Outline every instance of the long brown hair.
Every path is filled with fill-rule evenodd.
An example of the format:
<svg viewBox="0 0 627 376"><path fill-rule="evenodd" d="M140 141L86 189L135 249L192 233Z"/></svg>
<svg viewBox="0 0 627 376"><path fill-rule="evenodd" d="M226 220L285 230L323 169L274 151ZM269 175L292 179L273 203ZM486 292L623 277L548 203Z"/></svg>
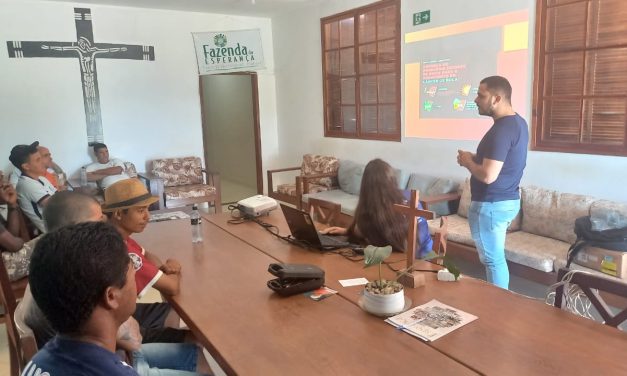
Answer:
<svg viewBox="0 0 627 376"><path fill-rule="evenodd" d="M361 183L359 201L355 213L354 220L349 229L349 234L361 238L371 245L380 246L391 245L395 251L403 251L405 247L408 225L404 215L393 210L393 204L403 203L404 199L403 193L398 187L398 181L394 169L387 163L380 159L374 159L366 165Z"/></svg>

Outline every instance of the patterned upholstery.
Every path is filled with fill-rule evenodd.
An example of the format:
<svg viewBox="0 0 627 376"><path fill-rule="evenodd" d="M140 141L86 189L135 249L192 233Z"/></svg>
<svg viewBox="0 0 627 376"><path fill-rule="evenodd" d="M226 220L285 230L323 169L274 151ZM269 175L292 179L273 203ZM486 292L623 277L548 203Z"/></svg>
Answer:
<svg viewBox="0 0 627 376"><path fill-rule="evenodd" d="M186 185L199 184L203 184L202 167L200 157L185 157L181 158L157 159L153 160L152 171L153 174L164 180L164 187L178 187Z"/></svg>
<svg viewBox="0 0 627 376"><path fill-rule="evenodd" d="M124 162L125 170L126 173L132 178L136 178L137 176L137 171L135 165L131 162Z"/></svg>
<svg viewBox="0 0 627 376"><path fill-rule="evenodd" d="M304 154L301 169L301 176L306 176L311 175L333 173L337 174L339 166L339 160L335 157L310 154ZM309 181L310 183L329 187L338 186L337 178L325 177L324 178L314 179Z"/></svg>
<svg viewBox="0 0 627 376"><path fill-rule="evenodd" d="M216 193L216 189L215 187L203 184L190 184L192 185L187 185L172 187L165 187L164 191L166 200L171 199L180 199L198 197L202 197L210 195Z"/></svg>
<svg viewBox="0 0 627 376"><path fill-rule="evenodd" d="M291 196L296 196L296 184L291 184L279 184L277 187L277 192ZM331 188L323 185L313 184L309 184L309 193L315 193L329 190Z"/></svg>

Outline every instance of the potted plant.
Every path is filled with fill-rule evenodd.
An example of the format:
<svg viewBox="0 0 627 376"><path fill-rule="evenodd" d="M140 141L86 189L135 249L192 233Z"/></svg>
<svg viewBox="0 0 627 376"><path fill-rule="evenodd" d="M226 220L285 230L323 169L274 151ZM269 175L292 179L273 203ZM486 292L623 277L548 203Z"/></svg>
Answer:
<svg viewBox="0 0 627 376"><path fill-rule="evenodd" d="M396 314L402 312L405 305L405 299L403 285L395 280L386 280L382 278L381 271L381 264L392 252L392 246L381 247L377 247L369 245L364 250L364 260L365 268L375 265L379 266L379 279L366 284L363 294L362 307L366 311L376 315L385 316Z"/></svg>

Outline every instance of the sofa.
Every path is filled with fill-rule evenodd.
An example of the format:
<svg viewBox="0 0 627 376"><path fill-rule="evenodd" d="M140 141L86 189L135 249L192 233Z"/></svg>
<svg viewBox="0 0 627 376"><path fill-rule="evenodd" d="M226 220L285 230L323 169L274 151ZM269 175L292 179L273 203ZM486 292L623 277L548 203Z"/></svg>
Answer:
<svg viewBox="0 0 627 376"><path fill-rule="evenodd" d="M419 198L424 208L434 212L438 216L449 214L456 211L456 203L450 199L457 197L458 183L450 179L440 178L418 173L412 173L400 169L396 169L399 184L399 188L409 190L413 189L419 191ZM340 204L342 215L349 220L353 216L358 203L362 177L364 172L365 164L349 160L341 159L336 174L332 179L337 181L337 186L332 189L327 189L303 194L301 199L306 207L310 197ZM302 177L305 184L309 177Z"/></svg>
<svg viewBox="0 0 627 376"><path fill-rule="evenodd" d="M627 204L598 199L590 196L560 192L534 186L521 186L521 211L509 227L505 247L505 254L512 273L543 283L555 283L558 270L566 265L566 255L571 244L575 242L574 223L576 218L589 215L601 227L606 227L627 222ZM448 252L458 255L478 259L467 219L471 199L469 179L460 188L460 198L457 213L448 215ZM434 233L439 226L439 221L431 220L429 224L430 232Z"/></svg>

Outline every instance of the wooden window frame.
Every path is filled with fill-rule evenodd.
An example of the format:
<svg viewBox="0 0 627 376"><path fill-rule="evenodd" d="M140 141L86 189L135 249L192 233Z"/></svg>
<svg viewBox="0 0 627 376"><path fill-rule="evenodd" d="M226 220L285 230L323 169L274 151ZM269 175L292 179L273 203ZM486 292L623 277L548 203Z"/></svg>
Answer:
<svg viewBox="0 0 627 376"><path fill-rule="evenodd" d="M368 5L350 10L321 19L321 51L323 86L324 137L330 137L391 141L401 141L401 15L401 7L400 0L384 0ZM353 29L354 35L352 47L354 51L353 57L354 75L338 76L340 80L345 77L355 77L355 109L356 123L354 132L346 132L343 124L340 130L333 130L329 120L328 109L332 106L327 95L327 83L330 75L327 71L326 52L332 50L342 51L342 46L338 44L337 48L327 48L325 41L325 25L353 17ZM394 73L396 76L395 80L396 88L394 96L396 102L380 102L379 87L377 85L377 101L368 105L377 107L377 133L365 132L362 127L361 114L362 105L360 79L369 76L377 77L386 73ZM360 14L379 10L392 6L396 6L396 19L394 37L380 39L375 31L375 39L360 44L359 31ZM359 52L362 45L374 43L376 47L377 56L379 43L393 40L395 49L394 56L396 60L393 70L379 70L379 60L375 72L361 73L359 65ZM393 133L381 133L379 111L380 105L395 105L396 119L395 129ZM341 100L341 84L340 87L340 108L343 104Z"/></svg>
<svg viewBox="0 0 627 376"><path fill-rule="evenodd" d="M587 154L627 156L627 90L623 95L596 93L593 85L597 84L597 71L588 65L592 55L601 52L611 52L627 48L627 42L611 43L605 44L595 33L603 23L601 19L590 16L595 9L596 0L536 0L536 13L534 79L533 85L532 150ZM549 16L549 9L561 7L576 6L586 6L585 23L580 26L585 28L582 45L578 47L568 47L566 42L560 49L558 39L549 40L548 29L551 24L554 30L560 26L560 21L553 23ZM552 73L548 72L551 63L555 63L558 57L568 53L578 53L581 52L583 68L580 77L581 90L579 95L557 94L548 91L558 80L553 80L551 75L558 71L554 68ZM577 138L577 141L568 140L568 136L558 134L551 137L544 137L555 123L550 123L548 119L553 115L550 110L563 116L579 119L578 134L571 134L570 138ZM614 144L610 144L610 135L605 141L599 137L594 141L594 132L603 133L598 129L607 129L620 135L620 121L612 120L612 116L619 119L624 117L622 145L620 145L620 136L612 136ZM621 100L625 102L622 112L609 110L595 112L594 105L604 98L610 100L619 105ZM568 106L548 105L561 101L580 102L571 110ZM619 73L627 75L627 66L621 71L611 69L611 73ZM556 47L547 52L547 43L551 43ZM566 35L555 32L558 38ZM597 41L591 41L593 36L597 36ZM575 128L567 130L572 132Z"/></svg>

